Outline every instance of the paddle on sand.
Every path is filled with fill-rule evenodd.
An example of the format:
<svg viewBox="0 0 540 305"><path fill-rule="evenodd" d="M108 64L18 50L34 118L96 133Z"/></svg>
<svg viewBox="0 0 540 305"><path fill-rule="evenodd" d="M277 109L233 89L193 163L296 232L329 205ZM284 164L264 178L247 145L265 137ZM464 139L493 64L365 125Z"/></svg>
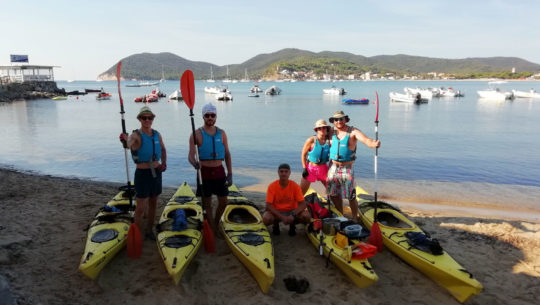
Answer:
<svg viewBox="0 0 540 305"><path fill-rule="evenodd" d="M199 161L197 143L195 132L195 129L193 109L195 101L195 92L193 72L190 70L186 70L182 75L180 84L182 96L186 105L187 105L190 110L191 123L192 127L192 131L195 148L195 158L198 163ZM206 252L211 253L215 253L215 241L213 232L207 220L206 214L206 210L203 206L203 214L204 218L203 225L203 234L204 244ZM201 176L200 169L197 169L197 188L202 191L203 184Z"/></svg>
<svg viewBox="0 0 540 305"><path fill-rule="evenodd" d="M383 250L382 235L377 219L377 205L378 207L377 198L377 173L378 151L377 147L375 151L374 162L374 174L375 178L374 191L374 201L375 205L374 210L374 221L371 229L371 233L369 239L369 243L377 247L379 252ZM376 91L377 106L375 122L375 140L378 140L378 129L379 99L378 94Z"/></svg>
<svg viewBox="0 0 540 305"><path fill-rule="evenodd" d="M136 223L132 219L132 222L129 228L127 238L127 253L130 258L139 258L142 253L142 237L139 229ZM126 129L125 124L123 100L121 95L120 82L120 78L122 62L120 61L117 65L117 75L116 73L119 98L120 101L122 132L126 134ZM129 167L128 160L128 149L126 141L122 141L123 143L125 155L125 160L127 179L128 193L130 205L132 210L134 208L132 194L132 187L130 179Z"/></svg>

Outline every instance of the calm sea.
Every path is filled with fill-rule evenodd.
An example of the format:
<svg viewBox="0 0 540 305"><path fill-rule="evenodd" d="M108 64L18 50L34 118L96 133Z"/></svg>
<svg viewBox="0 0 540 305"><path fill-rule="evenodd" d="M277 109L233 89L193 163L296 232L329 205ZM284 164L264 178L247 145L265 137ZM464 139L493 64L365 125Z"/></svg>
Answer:
<svg viewBox="0 0 540 305"><path fill-rule="evenodd" d="M198 127L202 124L201 107L212 101L218 108L218 125L227 131L232 156L235 182L241 187L263 185L277 178L276 166L284 162L291 163L297 181L301 167L300 154L303 143L312 134L314 122L321 118L327 120L335 110L343 110L351 119L351 124L373 138L376 105L342 105L342 97L322 95L322 89L333 85L347 89L346 98L367 98L374 102L376 90L380 96L379 135L382 145L379 151L379 178L386 194L395 198L414 196L404 194L413 187L427 198L454 196L480 196L477 201L497 196L499 203L539 209L540 179L540 100L518 99L511 101L492 101L478 99L475 91L489 87L486 81L453 81L421 82L405 81L259 83L263 90L274 84L283 90L280 96L248 97L252 83L228 83L234 97L233 102L217 102L212 95L204 94L203 87L215 85L197 80L196 85L195 122ZM57 176L72 176L96 180L122 182L126 180L123 149L117 138L121 128L116 82L76 82L58 82L58 86L67 90L103 89L114 94L110 101L96 101L94 93L59 101L45 100L20 101L0 104L1 136L3 142L0 154L0 165ZM188 143L191 127L188 107L182 102L169 102L164 98L150 106L157 116L153 127L161 132L169 154L168 169L164 176L165 185L174 186L185 180L195 184L195 172L187 163ZM404 87L442 87L452 87L465 93L462 98L435 98L426 104L414 105L389 102L389 91L402 92ZM359 144L355 169L359 182L372 191L374 151ZM122 85L127 128L131 130L139 127L136 116L141 105L133 102L134 98L150 92L154 87L130 88ZM540 82L510 82L496 86L504 90L540 90ZM179 81L168 81L158 85L167 95L179 87Z"/></svg>

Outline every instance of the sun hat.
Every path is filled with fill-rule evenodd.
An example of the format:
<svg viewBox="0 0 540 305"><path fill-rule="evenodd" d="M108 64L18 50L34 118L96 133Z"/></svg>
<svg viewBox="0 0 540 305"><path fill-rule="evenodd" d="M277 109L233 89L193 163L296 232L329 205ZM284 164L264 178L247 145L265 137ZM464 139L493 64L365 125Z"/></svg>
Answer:
<svg viewBox="0 0 540 305"><path fill-rule="evenodd" d="M290 170L290 168L289 164L285 163L283 163L279 165L278 170L285 169Z"/></svg>
<svg viewBox="0 0 540 305"><path fill-rule="evenodd" d="M321 119L320 119L316 121L314 126L314 130L315 132L317 128L324 127L328 128L331 126L327 125L327 124L325 120Z"/></svg>
<svg viewBox="0 0 540 305"><path fill-rule="evenodd" d="M334 121L334 119L345 118L345 121L348 122L349 122L349 118L347 114L346 116L343 111L340 110L335 112L334 113L329 119L330 123L333 123Z"/></svg>
<svg viewBox="0 0 540 305"><path fill-rule="evenodd" d="M143 115L145 114L149 114L153 116L154 118L155 116L155 115L148 106L143 106L140 110L138 115L137 118L139 118Z"/></svg>
<svg viewBox="0 0 540 305"><path fill-rule="evenodd" d="M205 105L204 105L202 109L202 113L203 117L206 113L212 113L217 114L217 111L215 106L210 103L209 103Z"/></svg>

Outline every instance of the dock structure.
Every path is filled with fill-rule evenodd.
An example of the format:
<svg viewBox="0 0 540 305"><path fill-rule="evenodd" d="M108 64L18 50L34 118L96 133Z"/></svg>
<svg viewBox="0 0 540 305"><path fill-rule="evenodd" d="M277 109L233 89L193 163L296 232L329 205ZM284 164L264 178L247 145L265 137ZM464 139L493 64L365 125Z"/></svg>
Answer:
<svg viewBox="0 0 540 305"><path fill-rule="evenodd" d="M11 65L9 66L0 66L0 84L16 83L35 82L45 82L50 81L54 82L54 73L53 68L59 68L56 66L30 65Z"/></svg>

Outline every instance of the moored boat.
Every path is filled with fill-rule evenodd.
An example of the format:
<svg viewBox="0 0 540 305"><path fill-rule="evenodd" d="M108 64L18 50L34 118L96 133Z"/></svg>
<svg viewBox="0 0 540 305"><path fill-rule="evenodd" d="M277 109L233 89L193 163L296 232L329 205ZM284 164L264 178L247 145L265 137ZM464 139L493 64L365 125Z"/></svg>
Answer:
<svg viewBox="0 0 540 305"><path fill-rule="evenodd" d="M531 91L524 91L512 90L512 92L516 98L532 98L539 99L540 97L540 93L538 93L533 89L529 90Z"/></svg>
<svg viewBox="0 0 540 305"><path fill-rule="evenodd" d="M418 93L414 95L410 94L403 94L395 92L390 92L389 95L391 101L394 102L413 103L417 104L426 103L428 102L428 99L422 98L421 94Z"/></svg>
<svg viewBox="0 0 540 305"><path fill-rule="evenodd" d="M229 186L228 203L225 209L222 216L219 228L233 254L242 262L256 280L262 292L267 293L274 280L275 274L273 248L271 238L266 226L264 224L259 211L247 198L243 196L235 185Z"/></svg>
<svg viewBox="0 0 540 305"><path fill-rule="evenodd" d="M369 99L365 98L361 99L343 99L342 102L344 104L353 104L351 105L358 104L365 105L369 104Z"/></svg>
<svg viewBox="0 0 540 305"><path fill-rule="evenodd" d="M432 99L433 97L433 91L428 89L415 88L405 87L404 90L405 93L415 96L419 93L421 97L427 99Z"/></svg>
<svg viewBox="0 0 540 305"><path fill-rule="evenodd" d="M187 182L183 182L166 205L161 215L157 227L157 236L156 240L159 252L167 271L177 285L189 263L193 260L201 245L202 237L202 221L203 223L202 209L197 198L191 189Z"/></svg>
<svg viewBox="0 0 540 305"><path fill-rule="evenodd" d="M250 92L252 93L256 93L263 92L263 91L258 85L254 85L250 88Z"/></svg>
<svg viewBox="0 0 540 305"><path fill-rule="evenodd" d="M279 95L281 93L281 89L274 85L272 86L265 91L265 94L268 95Z"/></svg>
<svg viewBox="0 0 540 305"><path fill-rule="evenodd" d="M338 88L334 86L333 86L330 88L323 89L323 93L325 94L336 95L345 95L346 93L346 92L344 88Z"/></svg>
<svg viewBox="0 0 540 305"><path fill-rule="evenodd" d="M183 98L181 94L180 90L175 90L174 92L170 94L168 98L171 100L183 100Z"/></svg>
<svg viewBox="0 0 540 305"><path fill-rule="evenodd" d="M384 246L402 259L408 264L420 271L446 289L460 302L464 302L474 295L480 293L483 288L482 284L475 279L472 274L454 260L447 252L443 250L438 241L434 240L396 208L386 203L377 201L377 218L382 236ZM357 199L359 206L359 217L366 227L371 228L374 221L374 205L373 198L357 185L356 190Z"/></svg>
<svg viewBox="0 0 540 305"><path fill-rule="evenodd" d="M491 88L489 89L476 91L479 97L484 99L499 100L513 99L514 97L513 93L511 92L504 92L497 88L493 89Z"/></svg>
<svg viewBox="0 0 540 305"><path fill-rule="evenodd" d="M104 92L100 92L96 97L96 100L108 100L110 99L112 95L109 93Z"/></svg>

